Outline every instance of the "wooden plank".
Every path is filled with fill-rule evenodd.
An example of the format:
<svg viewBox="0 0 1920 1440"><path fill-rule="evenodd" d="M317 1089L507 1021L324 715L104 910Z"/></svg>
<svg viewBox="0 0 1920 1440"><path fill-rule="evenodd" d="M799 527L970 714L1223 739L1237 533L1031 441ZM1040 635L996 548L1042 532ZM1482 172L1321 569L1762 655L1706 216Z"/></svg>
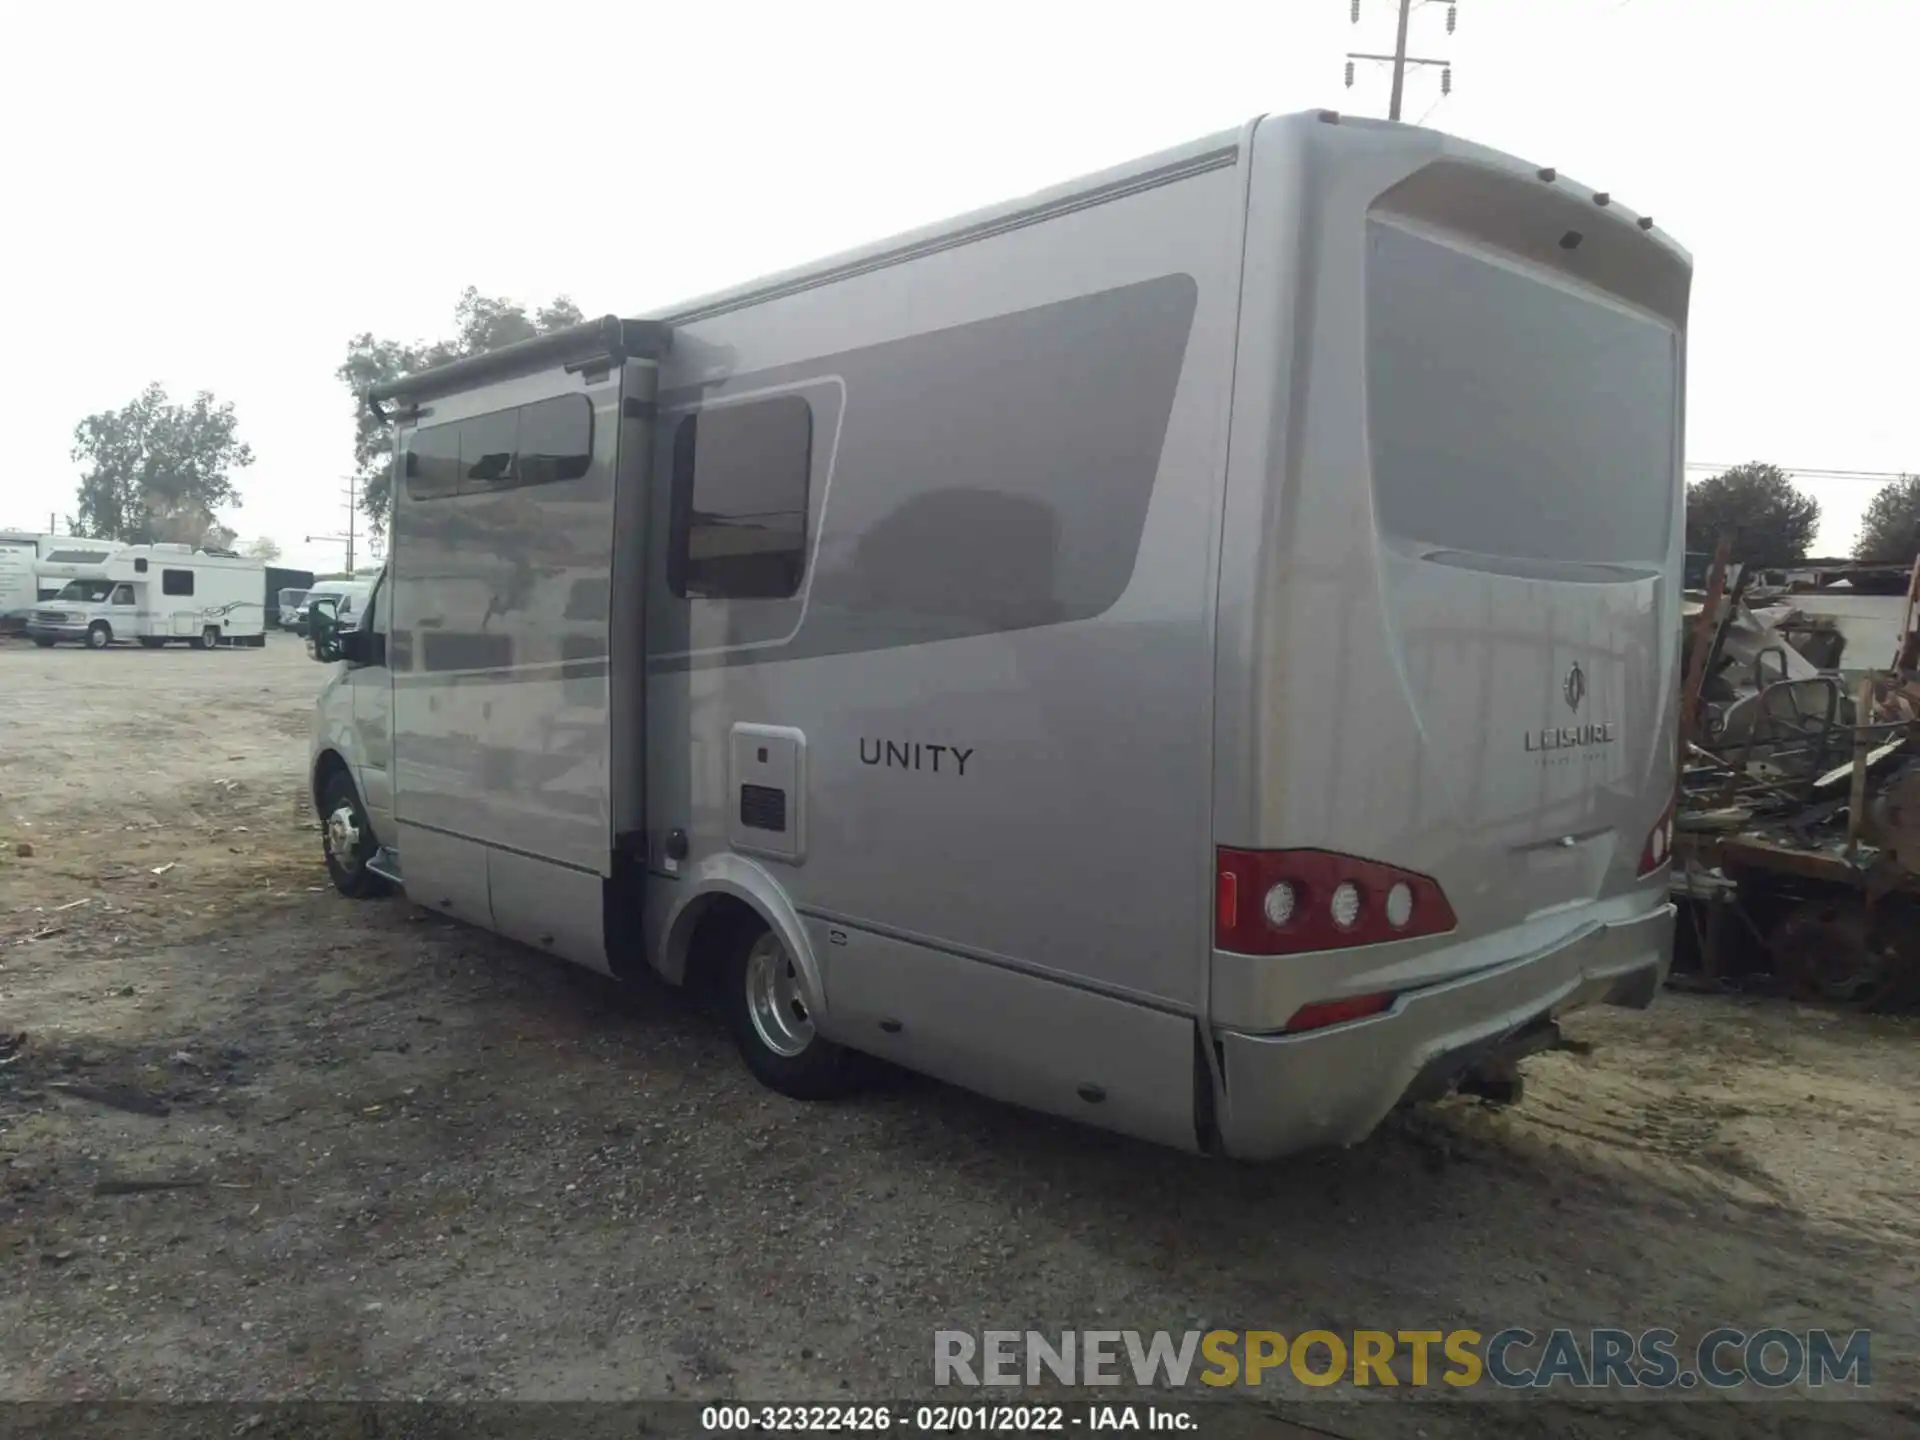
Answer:
<svg viewBox="0 0 1920 1440"><path fill-rule="evenodd" d="M1716 548L1708 577L1707 596L1695 626L1693 650L1684 686L1679 730L1680 760L1684 763L1686 745L1697 739L1696 728L1701 697L1716 629L1720 604L1725 592L1726 572L1730 557L1732 536L1721 536Z"/></svg>
<svg viewBox="0 0 1920 1440"><path fill-rule="evenodd" d="M1691 866L1721 867L1730 873L1740 871L1791 877L1858 889L1864 888L1866 872L1852 865L1833 851L1811 851L1779 846L1749 834L1722 835L1684 834L1675 836L1675 857ZM1904 875L1898 888L1906 893L1920 894L1920 876Z"/></svg>

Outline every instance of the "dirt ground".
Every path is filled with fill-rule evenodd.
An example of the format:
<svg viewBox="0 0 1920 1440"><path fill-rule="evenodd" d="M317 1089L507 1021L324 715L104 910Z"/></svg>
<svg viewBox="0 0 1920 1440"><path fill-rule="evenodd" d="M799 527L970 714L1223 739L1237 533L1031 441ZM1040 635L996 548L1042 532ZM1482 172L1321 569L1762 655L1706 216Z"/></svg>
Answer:
<svg viewBox="0 0 1920 1440"><path fill-rule="evenodd" d="M1817 1404L1819 1433L1882 1436L1914 1421L1920 1262L1920 1026L1775 1002L1666 994L1650 1013L1594 1012L1568 1026L1585 1050L1531 1060L1526 1102L1505 1111L1457 1100L1394 1120L1356 1150L1260 1168L1204 1161L1030 1115L904 1076L846 1104L804 1107L755 1086L717 1025L666 990L625 990L394 900L354 905L328 890L303 783L307 715L323 673L289 637L258 651L51 651L0 643L0 1399L900 1398L929 1394L934 1329L1581 1327L1872 1327L1876 1391L1905 1408ZM1618 1433L1604 1408L1440 1403L1319 1408L1303 1390L1277 1410L1334 1435L1533 1433ZM1782 1406L1712 1403L1632 1407L1639 1433L1732 1434L1774 1427Z"/></svg>

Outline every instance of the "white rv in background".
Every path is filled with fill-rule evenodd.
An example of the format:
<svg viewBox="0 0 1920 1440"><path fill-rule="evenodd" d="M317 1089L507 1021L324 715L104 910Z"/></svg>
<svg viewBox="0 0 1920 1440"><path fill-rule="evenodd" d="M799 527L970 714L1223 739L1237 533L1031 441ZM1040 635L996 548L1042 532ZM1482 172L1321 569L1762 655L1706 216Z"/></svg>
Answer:
<svg viewBox="0 0 1920 1440"><path fill-rule="evenodd" d="M49 598L65 584L64 578L42 577L39 567L48 562L98 564L112 554L119 542L25 531L0 531L0 634L24 633L30 612L37 601Z"/></svg>
<svg viewBox="0 0 1920 1440"><path fill-rule="evenodd" d="M176 640L207 650L220 645L264 645L264 563L222 552L198 551L182 543L121 546L97 563L49 560L38 566L43 593L49 581L60 586L50 598L37 602L28 614L26 634L43 648L67 641L102 650L123 640L154 649Z"/></svg>
<svg viewBox="0 0 1920 1440"><path fill-rule="evenodd" d="M0 634L17 633L24 629L27 613L37 598L35 587L36 535L24 532L0 531Z"/></svg>

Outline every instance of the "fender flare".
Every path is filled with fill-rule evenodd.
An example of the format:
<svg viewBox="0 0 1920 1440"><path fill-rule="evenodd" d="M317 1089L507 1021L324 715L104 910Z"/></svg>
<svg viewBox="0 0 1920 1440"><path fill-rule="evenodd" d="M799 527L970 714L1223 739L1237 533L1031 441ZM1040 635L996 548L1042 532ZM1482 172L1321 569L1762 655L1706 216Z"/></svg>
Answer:
<svg viewBox="0 0 1920 1440"><path fill-rule="evenodd" d="M664 979L678 986L686 981L688 944L707 908L720 896L733 897L750 907L780 938L795 962L807 1008L818 1017L828 1013L824 980L801 917L775 878L757 862L732 852L720 852L698 862L684 877L684 896L667 916L657 968Z"/></svg>

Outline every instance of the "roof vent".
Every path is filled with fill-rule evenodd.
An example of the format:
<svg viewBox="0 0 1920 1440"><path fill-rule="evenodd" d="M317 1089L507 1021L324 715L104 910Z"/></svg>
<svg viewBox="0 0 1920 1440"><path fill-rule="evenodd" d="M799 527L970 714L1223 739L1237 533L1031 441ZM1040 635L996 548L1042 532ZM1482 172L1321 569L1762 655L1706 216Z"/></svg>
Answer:
<svg viewBox="0 0 1920 1440"><path fill-rule="evenodd" d="M1593 201L1597 206L1604 207L1610 204L1610 195L1606 192L1596 192L1593 197Z"/></svg>
<svg viewBox="0 0 1920 1440"><path fill-rule="evenodd" d="M1540 180L1544 182L1551 183L1556 179L1556 172L1554 168L1550 167L1542 167L1537 171L1537 175Z"/></svg>

